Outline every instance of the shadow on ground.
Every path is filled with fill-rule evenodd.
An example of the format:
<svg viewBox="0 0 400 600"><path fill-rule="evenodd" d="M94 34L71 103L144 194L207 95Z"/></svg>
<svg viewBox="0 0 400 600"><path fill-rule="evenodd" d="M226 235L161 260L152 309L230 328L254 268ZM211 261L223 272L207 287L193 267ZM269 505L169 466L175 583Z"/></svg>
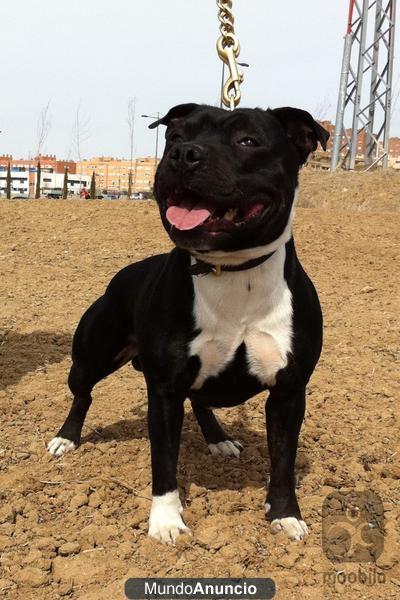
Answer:
<svg viewBox="0 0 400 600"><path fill-rule="evenodd" d="M201 487L220 490L233 489L240 489L246 487L261 487L266 484L270 467L265 433L253 430L244 420L239 419L230 426L225 427L226 432L234 439L240 440L246 450L245 454L239 462L235 459L212 457L209 452L194 415L190 413L185 415L182 433L178 471L178 478L183 485L194 483ZM104 444L113 441L121 442L136 439L148 438L146 404L134 408L135 419L123 419L101 429L97 428L98 433L93 431L82 437L82 443ZM296 476L299 483L311 468L308 458L302 454L301 465L296 465ZM217 415L223 425L223 414Z"/></svg>
<svg viewBox="0 0 400 600"><path fill-rule="evenodd" d="M24 376L28 373L43 369L49 364L61 362L66 356L70 355L72 339L70 335L53 332L37 331L27 334L21 334L10 331L8 332L0 332L0 390L16 384Z"/></svg>

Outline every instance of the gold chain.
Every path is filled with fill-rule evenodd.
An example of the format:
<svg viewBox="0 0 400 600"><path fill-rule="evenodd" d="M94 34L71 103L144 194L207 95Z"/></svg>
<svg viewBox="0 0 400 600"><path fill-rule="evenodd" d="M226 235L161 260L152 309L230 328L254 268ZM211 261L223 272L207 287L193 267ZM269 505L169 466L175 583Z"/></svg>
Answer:
<svg viewBox="0 0 400 600"><path fill-rule="evenodd" d="M221 35L226 36L229 34L234 33L234 19L232 11L232 0L223 0L221 1L217 0L217 6L219 10L218 15L218 19L220 22L220 29ZM230 45L228 41L226 42Z"/></svg>
<svg viewBox="0 0 400 600"><path fill-rule="evenodd" d="M234 30L234 19L232 11L232 0L217 0L218 14L218 19L220 22L220 31L221 35L217 41L217 51L220 58L227 66L229 70L229 76L223 86L221 94L222 102L232 111L239 103L241 98L240 85L243 80L243 72L239 71L236 59L238 58L240 51L240 44Z"/></svg>

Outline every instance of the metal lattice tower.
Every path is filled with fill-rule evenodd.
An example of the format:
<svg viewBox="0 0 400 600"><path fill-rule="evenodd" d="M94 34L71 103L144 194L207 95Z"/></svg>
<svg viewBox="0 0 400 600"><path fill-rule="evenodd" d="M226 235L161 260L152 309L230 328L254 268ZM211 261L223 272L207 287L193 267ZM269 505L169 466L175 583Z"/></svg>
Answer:
<svg viewBox="0 0 400 600"><path fill-rule="evenodd" d="M369 166L380 164L385 168L388 164L389 133L391 108L396 0L350 0L347 30L345 37L332 155L331 169L335 170L339 164L348 169L354 169L360 136L365 132L365 163ZM346 131L345 123L348 118L351 129ZM369 87L369 96L366 86L363 93L363 83Z"/></svg>

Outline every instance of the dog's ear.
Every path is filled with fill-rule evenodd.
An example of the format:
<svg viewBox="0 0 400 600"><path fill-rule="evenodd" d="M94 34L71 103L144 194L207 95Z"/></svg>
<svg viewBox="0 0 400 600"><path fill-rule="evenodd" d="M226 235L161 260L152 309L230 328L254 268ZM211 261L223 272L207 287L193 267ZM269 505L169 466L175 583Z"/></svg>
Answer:
<svg viewBox="0 0 400 600"><path fill-rule="evenodd" d="M164 125L169 126L172 120L182 118L187 116L197 108L200 106L195 103L187 103L178 105L170 109L167 114L158 120L150 124L149 127L151 129L158 127L160 125Z"/></svg>
<svg viewBox="0 0 400 600"><path fill-rule="evenodd" d="M289 107L283 107L275 109L269 111L279 120L286 130L289 138L297 149L300 158L301 164L305 163L309 154L315 151L319 142L324 150L326 150L326 144L330 134L317 122L313 118L309 112L303 110Z"/></svg>

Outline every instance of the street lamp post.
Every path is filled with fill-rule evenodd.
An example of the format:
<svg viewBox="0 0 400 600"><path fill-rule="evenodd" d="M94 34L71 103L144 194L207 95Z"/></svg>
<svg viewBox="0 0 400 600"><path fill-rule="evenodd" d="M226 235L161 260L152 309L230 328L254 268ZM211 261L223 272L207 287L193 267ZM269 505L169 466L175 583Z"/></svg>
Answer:
<svg viewBox="0 0 400 600"><path fill-rule="evenodd" d="M155 154L155 168L157 167L158 153L158 146L159 134L158 127L156 127L156 135ZM140 116L144 118L149 118L158 121L160 117L160 113L158 111L156 116L152 115L148 115L144 114Z"/></svg>

